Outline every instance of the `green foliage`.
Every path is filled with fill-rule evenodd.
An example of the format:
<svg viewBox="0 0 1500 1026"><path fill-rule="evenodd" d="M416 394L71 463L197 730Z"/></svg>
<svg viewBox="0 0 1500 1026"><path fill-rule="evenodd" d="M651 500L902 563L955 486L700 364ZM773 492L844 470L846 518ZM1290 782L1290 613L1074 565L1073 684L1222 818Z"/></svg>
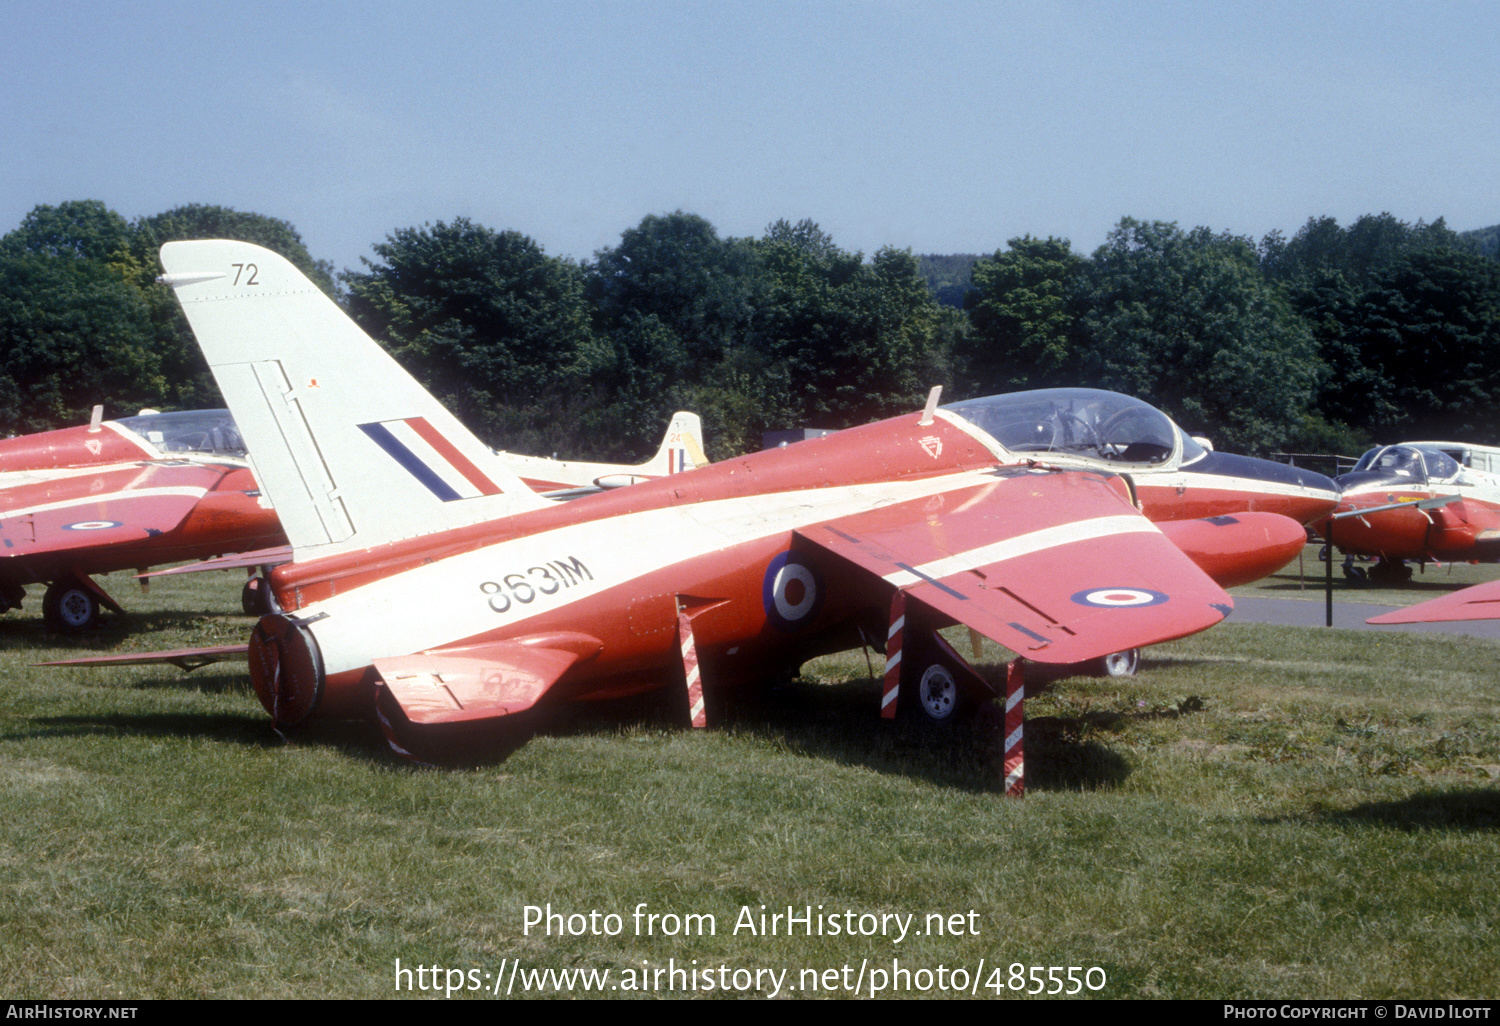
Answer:
<svg viewBox="0 0 1500 1026"><path fill-rule="evenodd" d="M1082 367L1089 383L1133 394L1160 406L1190 430L1209 434L1222 449L1257 454L1285 446L1312 399L1322 370L1311 335L1283 298L1261 275L1253 245L1245 239L1200 228L1185 234L1173 224L1126 219L1115 229L1085 270L1080 287Z"/></svg>
<svg viewBox="0 0 1500 1026"><path fill-rule="evenodd" d="M1311 218L1289 242L1278 233L1269 234L1260 246L1261 266L1269 278L1295 286L1337 272L1356 285L1366 284L1406 254L1419 251L1465 249L1457 234L1448 229L1442 217L1429 224L1419 220L1414 226L1401 221L1387 213L1360 216L1345 230L1331 217Z"/></svg>
<svg viewBox="0 0 1500 1026"><path fill-rule="evenodd" d="M972 272L974 265L981 257L974 254L955 254L947 255L926 254L917 256L919 269L938 303L943 306L957 310L964 310L966 297L972 286Z"/></svg>
<svg viewBox="0 0 1500 1026"><path fill-rule="evenodd" d="M1391 440L1403 433L1455 435L1468 439L1477 430L1487 439L1499 437L1484 411L1494 387L1485 368L1493 359L1492 318L1493 264L1474 254L1474 243L1448 230L1443 220L1410 225L1384 214L1363 216L1344 230L1330 217L1311 219L1290 242L1272 234L1261 245L1261 264L1267 275L1281 284L1291 305L1312 333L1327 373L1314 407L1324 420Z"/></svg>
<svg viewBox="0 0 1500 1026"><path fill-rule="evenodd" d="M379 261L366 261L367 272L345 274L350 314L482 438L499 447L527 450L561 437L554 429L569 419L560 415L575 401L591 361L597 360L582 295L584 281L576 264L547 256L536 242L514 231L496 232L460 217L453 222L399 230L374 247Z"/></svg>
<svg viewBox="0 0 1500 1026"><path fill-rule="evenodd" d="M110 265L72 255L34 254L9 251L0 256L0 434L30 433L86 421L93 404L104 404L114 416L156 403L167 392L147 295Z"/></svg>
<svg viewBox="0 0 1500 1026"><path fill-rule="evenodd" d="M796 425L838 429L918 406L943 362L938 347L939 310L911 252L884 248L867 264L860 254L840 250L808 220L792 227L783 222L772 225L759 245L764 278L753 337L767 364L767 426Z"/></svg>
<svg viewBox="0 0 1500 1026"><path fill-rule="evenodd" d="M1035 239L1028 235L1008 241L1009 249L979 260L973 269L973 288L964 301L973 329L959 367L965 395L980 396L1010 391L1076 384L1077 358L1074 341L1078 313L1075 298L1084 260L1072 252L1068 239Z"/></svg>
<svg viewBox="0 0 1500 1026"><path fill-rule="evenodd" d="M1372 285L1361 305L1354 335L1362 363L1376 375L1368 427L1384 436L1451 438L1493 443L1500 435L1500 264L1476 254L1449 251L1415 251L1390 266Z"/></svg>
<svg viewBox="0 0 1500 1026"><path fill-rule="evenodd" d="M727 455L724 438L734 438L734 451L750 439L744 425L725 421L723 411L745 409L756 401L752 376L761 369L753 354L742 353L751 322L758 269L756 254L750 240L721 239L712 225L700 216L681 212L648 216L636 227L623 232L619 245L600 251L587 269L587 293L597 337L607 345L607 360L596 371L596 380L608 395L608 405L597 428L640 454L656 445L666 413L713 394L723 393L722 409L702 412L710 454Z"/></svg>
<svg viewBox="0 0 1500 1026"><path fill-rule="evenodd" d="M20 226L0 240L0 251L13 255L26 254L47 257L66 257L102 263L114 259L131 248L134 234L125 219L96 200L66 202L55 207L38 205L24 218Z"/></svg>
<svg viewBox="0 0 1500 1026"><path fill-rule="evenodd" d="M797 426L839 428L914 407L933 383L948 384L950 398L1057 385L1095 385L1138 394L1228 449L1355 448L1376 435L1442 434L1496 441L1500 423L1488 414L1500 392L1487 367L1495 363L1495 262L1484 256L1495 230L1455 234L1442 222L1406 224L1388 214L1366 215L1345 228L1327 216L1311 218L1290 240L1272 232L1256 247L1242 237L1125 218L1091 258L1075 254L1066 240L1020 236L988 257L923 255L882 248L872 259L844 250L812 220L774 222L759 239L721 238L707 219L685 212L648 216L583 266L548 257L533 240L461 220L393 231L363 271L342 274L343 295L328 263L315 260L287 221L195 203L131 223L92 199L36 208L0 242L6 286L0 376L0 429L25 430L81 420L95 401L185 409L222 402L170 290L155 283L158 245L169 239L215 237L247 240L283 253L340 303L483 438L516 451L627 461L650 453L674 408L699 411L713 459L757 448L762 431Z"/></svg>
<svg viewBox="0 0 1500 1026"><path fill-rule="evenodd" d="M1473 246L1476 252L1493 259L1500 258L1500 225L1460 233L1461 239Z"/></svg>
<svg viewBox="0 0 1500 1026"><path fill-rule="evenodd" d="M143 218L136 224L134 233L137 245L146 249L146 264L155 266L157 252L162 244L171 241L202 239L225 239L252 243L277 252L296 266L330 297L337 298L334 269L330 262L315 260L308 251L299 233L289 222L259 214L238 211L222 206L190 204L156 215Z"/></svg>

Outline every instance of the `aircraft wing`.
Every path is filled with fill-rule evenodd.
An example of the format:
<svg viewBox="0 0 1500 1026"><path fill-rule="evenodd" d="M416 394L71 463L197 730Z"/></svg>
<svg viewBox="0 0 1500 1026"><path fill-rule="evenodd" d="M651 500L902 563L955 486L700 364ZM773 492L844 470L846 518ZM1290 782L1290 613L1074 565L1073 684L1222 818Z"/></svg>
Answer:
<svg viewBox="0 0 1500 1026"><path fill-rule="evenodd" d="M1233 609L1230 597L1125 500L1111 479L1084 473L1024 473L987 484L838 519L797 532L807 542L871 572L943 617L970 627L1031 660L1050 663L1073 663L1194 633L1222 620Z"/></svg>
<svg viewBox="0 0 1500 1026"><path fill-rule="evenodd" d="M285 564L292 561L293 555L291 546L276 546L240 553L234 553L194 563L135 575L140 578L148 578L211 571Z"/></svg>
<svg viewBox="0 0 1500 1026"><path fill-rule="evenodd" d="M248 656L248 644L191 649L137 653L129 653L46 662L35 664L41 666L130 665L173 665L185 671L191 671L205 665L229 661L245 661Z"/></svg>
<svg viewBox="0 0 1500 1026"><path fill-rule="evenodd" d="M48 554L143 541L178 527L225 472L219 467L187 463L134 464L103 472L69 476L0 492L0 558Z"/></svg>
<svg viewBox="0 0 1500 1026"><path fill-rule="evenodd" d="M1379 625L1470 620L1500 619L1500 580L1473 586L1441 597L1368 619L1367 623Z"/></svg>

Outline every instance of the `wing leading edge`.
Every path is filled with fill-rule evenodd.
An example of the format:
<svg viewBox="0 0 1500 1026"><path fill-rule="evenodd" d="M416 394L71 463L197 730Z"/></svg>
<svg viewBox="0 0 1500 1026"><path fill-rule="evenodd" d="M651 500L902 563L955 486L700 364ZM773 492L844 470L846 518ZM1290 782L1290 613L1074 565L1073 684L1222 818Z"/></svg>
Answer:
<svg viewBox="0 0 1500 1026"><path fill-rule="evenodd" d="M1500 580L1469 587L1454 593L1370 618L1366 622L1371 624L1382 625L1413 623L1500 619Z"/></svg>
<svg viewBox="0 0 1500 1026"><path fill-rule="evenodd" d="M874 574L941 616L968 626L1036 662L1074 663L1191 634L1221 621L1233 609L1230 597L1122 497L1108 478L1078 473L1026 473L972 488L838 519L798 532L806 542Z"/></svg>

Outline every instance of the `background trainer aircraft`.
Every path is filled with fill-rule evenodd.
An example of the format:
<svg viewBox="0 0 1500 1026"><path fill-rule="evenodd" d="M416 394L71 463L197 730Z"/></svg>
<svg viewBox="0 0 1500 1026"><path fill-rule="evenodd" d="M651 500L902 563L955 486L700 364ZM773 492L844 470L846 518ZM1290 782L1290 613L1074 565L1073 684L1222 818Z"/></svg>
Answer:
<svg viewBox="0 0 1500 1026"><path fill-rule="evenodd" d="M1305 525L1322 520L1339 504L1339 485L1322 474L1276 462L1214 451L1188 435L1161 411L1139 399L1118 393L1086 388L1057 388L999 395L946 406L983 429L1010 453L1043 459L1061 466L1083 466L1120 473L1129 479L1141 510L1157 524L1253 512L1275 512Z"/></svg>
<svg viewBox="0 0 1500 1026"><path fill-rule="evenodd" d="M1337 478L1343 494L1336 518L1321 525L1322 533L1347 554L1380 557L1369 575L1372 580L1399 581L1412 577L1405 560L1473 560L1489 562L1500 559L1500 449L1452 442L1412 442L1375 448L1364 454L1352 471ZM1416 508L1416 501L1450 498L1450 502L1436 507Z"/></svg>
<svg viewBox="0 0 1500 1026"><path fill-rule="evenodd" d="M498 468L480 485L434 487L431 481L485 457L483 447L287 260L247 243L171 242L161 250L166 273L256 459L261 481L280 512L295 558L270 574L283 613L262 617L249 643L250 673L259 698L280 726L318 716L378 716L395 747L435 753L469 730L487 732L544 698L607 698L678 680L688 687L761 679L876 632L893 637L890 654L929 716L951 716L966 689L985 686L936 632L959 622L1038 662L1071 663L1191 633L1216 623L1232 608L1228 596L1134 508L1124 479L1013 454L959 410L933 408L811 441L555 505ZM1205 526L1215 549L1263 562L1302 542L1301 526L1276 514L1255 512ZM393 425L416 423L438 439L422 470L392 456L379 437Z"/></svg>
<svg viewBox="0 0 1500 1026"><path fill-rule="evenodd" d="M55 630L82 630L97 624L101 605L124 612L93 579L93 575L195 559L285 543L280 527L249 471L242 441L227 410L154 413L104 422L98 407L89 425L0 440L0 611L21 606L27 584L49 583L42 602L44 621Z"/></svg>
<svg viewBox="0 0 1500 1026"><path fill-rule="evenodd" d="M701 420L696 414L680 411L673 415L662 443L654 457L645 463L632 466L541 458L506 452L496 453L497 457L529 486L551 498L572 498L604 489L626 486L693 469L708 464L702 447Z"/></svg>

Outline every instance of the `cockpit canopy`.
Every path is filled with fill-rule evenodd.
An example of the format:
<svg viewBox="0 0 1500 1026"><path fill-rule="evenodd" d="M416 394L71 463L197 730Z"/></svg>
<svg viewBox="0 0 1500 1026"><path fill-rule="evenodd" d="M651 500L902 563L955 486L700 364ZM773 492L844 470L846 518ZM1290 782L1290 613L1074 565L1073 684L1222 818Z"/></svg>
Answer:
<svg viewBox="0 0 1500 1026"><path fill-rule="evenodd" d="M116 422L143 438L166 454L193 452L244 457L247 450L231 414L227 409L156 413L143 413L134 417L120 418Z"/></svg>
<svg viewBox="0 0 1500 1026"><path fill-rule="evenodd" d="M1193 462L1206 452L1161 411L1136 398L1108 391L1080 388L1059 388L998 395L946 405L941 408L959 416L992 437L1011 453L1048 453L1146 467L1161 467L1180 454L1181 462Z"/></svg>
<svg viewBox="0 0 1500 1026"><path fill-rule="evenodd" d="M1435 446L1403 444L1380 447L1367 451L1349 474L1369 473L1382 480L1415 485L1429 482L1436 483L1456 482L1464 468L1451 456Z"/></svg>

